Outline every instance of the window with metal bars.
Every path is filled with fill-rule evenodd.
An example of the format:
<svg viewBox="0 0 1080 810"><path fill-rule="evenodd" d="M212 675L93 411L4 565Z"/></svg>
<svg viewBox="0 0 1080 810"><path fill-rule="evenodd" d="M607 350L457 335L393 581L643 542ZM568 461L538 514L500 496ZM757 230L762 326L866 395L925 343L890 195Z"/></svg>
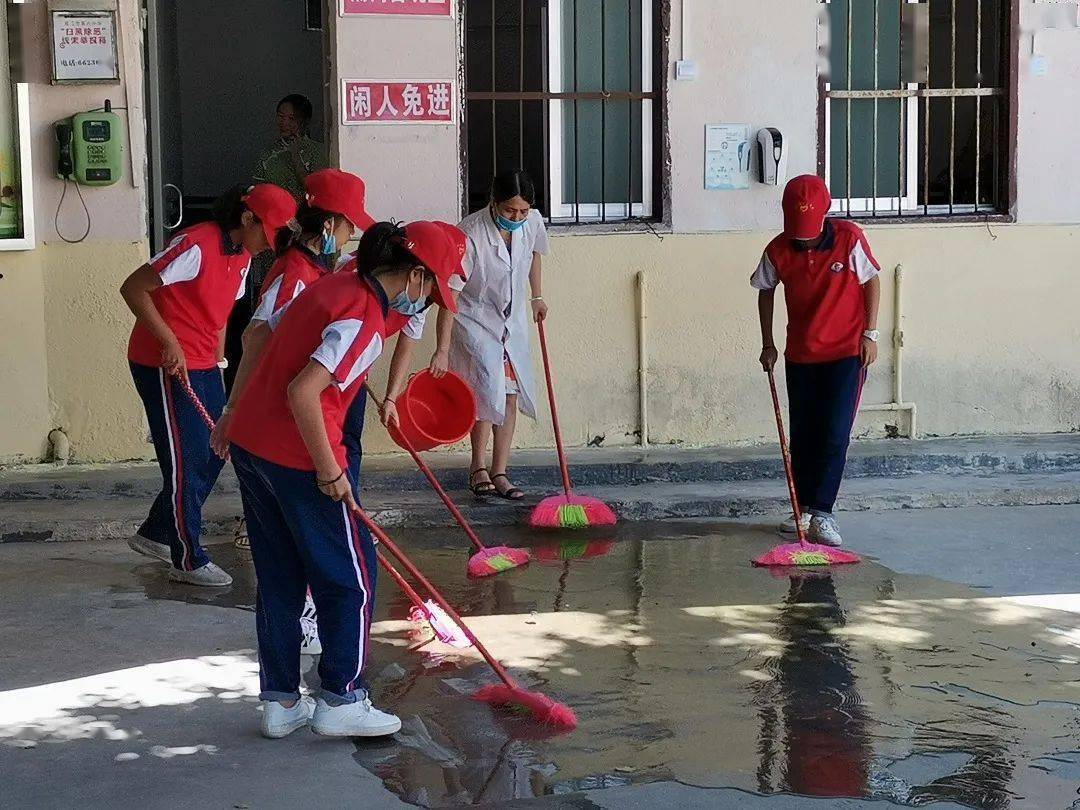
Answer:
<svg viewBox="0 0 1080 810"><path fill-rule="evenodd" d="M470 212L486 205L492 174L508 168L523 167L537 181L537 207L550 222L558 224L652 220L659 217L657 167L660 108L653 89L658 83L654 43L664 5L663 0L464 0L466 103L464 146L467 152L467 187L465 204Z"/></svg>
<svg viewBox="0 0 1080 810"><path fill-rule="evenodd" d="M834 199L833 212L850 217L961 216L1007 213L1009 180L1010 51L1011 3L1006 0L827 0L828 75L822 76L823 168Z"/></svg>

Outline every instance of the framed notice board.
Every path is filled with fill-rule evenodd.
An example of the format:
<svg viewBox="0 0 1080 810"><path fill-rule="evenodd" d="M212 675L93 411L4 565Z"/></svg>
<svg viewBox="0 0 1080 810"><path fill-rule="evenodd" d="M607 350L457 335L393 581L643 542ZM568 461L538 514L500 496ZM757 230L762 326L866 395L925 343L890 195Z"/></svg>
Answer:
<svg viewBox="0 0 1080 810"><path fill-rule="evenodd" d="M52 59L52 84L79 84L118 83L120 78L117 43L118 28L116 10L65 10L52 8L50 12L50 43Z"/></svg>

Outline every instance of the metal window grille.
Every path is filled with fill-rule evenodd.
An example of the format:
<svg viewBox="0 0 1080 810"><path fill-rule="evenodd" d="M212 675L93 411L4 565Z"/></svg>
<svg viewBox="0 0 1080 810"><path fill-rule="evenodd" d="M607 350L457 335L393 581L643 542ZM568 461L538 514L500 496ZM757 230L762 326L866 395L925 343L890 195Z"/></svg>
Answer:
<svg viewBox="0 0 1080 810"><path fill-rule="evenodd" d="M1000 213L1008 210L1009 78L1009 39L1011 7L1009 0L825 0L823 15L825 69L822 74L823 168L834 198L833 213L849 217L958 216Z"/></svg>
<svg viewBox="0 0 1080 810"><path fill-rule="evenodd" d="M491 176L502 169L524 167L537 184L537 207L551 223L624 222L659 218L657 160L659 141L658 62L654 52L665 0L464 0L466 110L463 146L467 154L466 207L470 212L486 205Z"/></svg>

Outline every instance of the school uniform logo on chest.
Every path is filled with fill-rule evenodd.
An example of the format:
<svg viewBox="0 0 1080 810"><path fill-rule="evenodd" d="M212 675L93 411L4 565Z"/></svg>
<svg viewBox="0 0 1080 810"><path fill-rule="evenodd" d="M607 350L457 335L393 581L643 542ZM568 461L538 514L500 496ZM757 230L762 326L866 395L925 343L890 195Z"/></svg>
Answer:
<svg viewBox="0 0 1080 810"><path fill-rule="evenodd" d="M844 262L833 262L830 266L830 271L838 274L842 272L845 268Z"/></svg>

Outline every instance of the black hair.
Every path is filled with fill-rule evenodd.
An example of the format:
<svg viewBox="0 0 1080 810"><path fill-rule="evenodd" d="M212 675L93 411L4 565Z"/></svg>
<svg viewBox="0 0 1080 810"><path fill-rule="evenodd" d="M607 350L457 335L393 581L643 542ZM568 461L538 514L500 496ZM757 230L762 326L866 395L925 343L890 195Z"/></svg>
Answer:
<svg viewBox="0 0 1080 810"><path fill-rule="evenodd" d="M243 199L248 191L248 186L236 185L224 192L214 203L212 209L213 218L223 230L228 231L242 227L242 214L249 210Z"/></svg>
<svg viewBox="0 0 1080 810"><path fill-rule="evenodd" d="M519 196L531 206L535 204L536 197L535 186L528 173L520 169L502 171L495 175L491 184L491 200L496 203L501 203Z"/></svg>
<svg viewBox="0 0 1080 810"><path fill-rule="evenodd" d="M405 247L408 240L404 230L400 225L390 222L377 222L365 231L361 237L356 251L357 273L363 276L374 277L386 274L404 272L424 263ZM425 271L430 274L430 270L425 267Z"/></svg>
<svg viewBox="0 0 1080 810"><path fill-rule="evenodd" d="M342 215L302 203L294 220L295 227L289 228L284 228L279 231L275 251L279 256L295 244L301 244L312 238L321 234L325 223L329 219L333 219Z"/></svg>
<svg viewBox="0 0 1080 810"><path fill-rule="evenodd" d="M276 109L280 110L280 107L287 103L291 105L297 114L306 122L310 122L313 116L313 106L311 101L305 95L294 93L284 96L278 103Z"/></svg>

